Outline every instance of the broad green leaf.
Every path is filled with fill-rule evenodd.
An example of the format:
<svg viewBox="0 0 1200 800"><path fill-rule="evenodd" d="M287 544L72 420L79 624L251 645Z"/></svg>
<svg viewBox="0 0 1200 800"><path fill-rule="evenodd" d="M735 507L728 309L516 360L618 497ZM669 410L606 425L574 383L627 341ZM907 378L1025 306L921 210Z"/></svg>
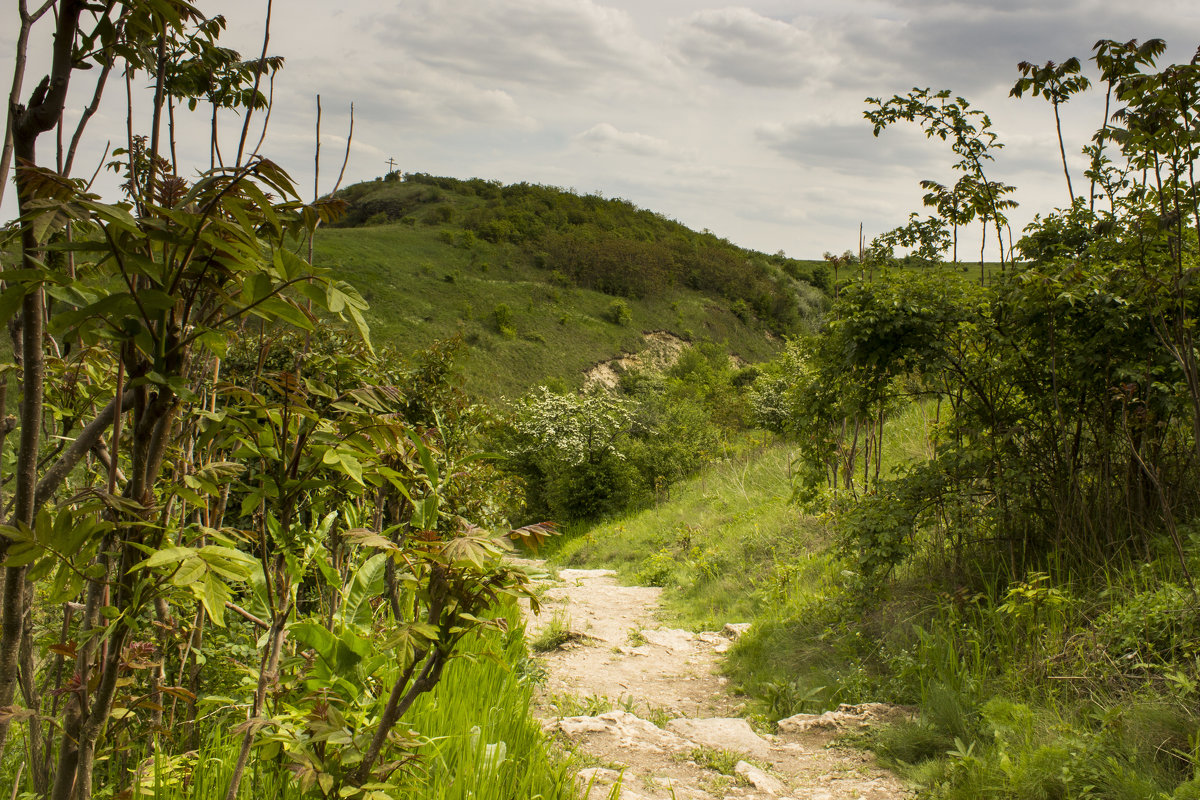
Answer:
<svg viewBox="0 0 1200 800"><path fill-rule="evenodd" d="M312 622L297 622L288 627L289 636L297 642L315 651L328 665L333 666L335 658L337 643L337 637L322 625Z"/></svg>
<svg viewBox="0 0 1200 800"><path fill-rule="evenodd" d="M6 325L21 307L24 298L28 292L29 287L22 283L10 283L0 296L0 325Z"/></svg>
<svg viewBox="0 0 1200 800"><path fill-rule="evenodd" d="M45 552L44 547L38 543L30 541L31 542L21 542L11 545L3 562L3 566L10 568L22 567L32 563L42 556Z"/></svg>
<svg viewBox="0 0 1200 800"><path fill-rule="evenodd" d="M342 611L343 618L348 622L364 626L370 626L371 617L370 598L377 596L382 591L388 555L384 553L379 553L368 558L356 572L347 592Z"/></svg>
<svg viewBox="0 0 1200 800"><path fill-rule="evenodd" d="M345 532L344 537L348 540L359 544L365 547L372 547L384 550L394 550L398 549L396 544L386 537L367 529L357 528Z"/></svg>
<svg viewBox="0 0 1200 800"><path fill-rule="evenodd" d="M259 562L251 556L237 549L216 545L207 545L198 551L199 557L205 561L211 569L227 579L234 580L246 580L251 576Z"/></svg>
<svg viewBox="0 0 1200 800"><path fill-rule="evenodd" d="M443 549L443 555L453 563L470 563L479 569L483 564L497 553L494 549L489 547L476 537L464 537L453 538L446 543Z"/></svg>
<svg viewBox="0 0 1200 800"><path fill-rule="evenodd" d="M362 466L358 460L350 453L342 452L339 455L339 461L343 472L358 484L365 486L363 479L363 471Z"/></svg>
<svg viewBox="0 0 1200 800"><path fill-rule="evenodd" d="M197 557L189 557L180 563L178 568L171 577L171 583L176 586L183 587L188 587L203 577L208 570L204 561Z"/></svg>
<svg viewBox="0 0 1200 800"><path fill-rule="evenodd" d="M218 627L225 627L224 618L224 604L231 599L232 595L226 584L212 572L208 572L201 583L192 583L192 591L202 603L206 611Z"/></svg>
<svg viewBox="0 0 1200 800"><path fill-rule="evenodd" d="M408 433L409 439L413 442L429 484L435 491L439 485L439 476L437 466L429 447L424 442L416 431L409 430Z"/></svg>
<svg viewBox="0 0 1200 800"><path fill-rule="evenodd" d="M195 549L187 547L173 546L156 551L147 559L135 567L135 569L146 568L154 568L173 564L195 556Z"/></svg>

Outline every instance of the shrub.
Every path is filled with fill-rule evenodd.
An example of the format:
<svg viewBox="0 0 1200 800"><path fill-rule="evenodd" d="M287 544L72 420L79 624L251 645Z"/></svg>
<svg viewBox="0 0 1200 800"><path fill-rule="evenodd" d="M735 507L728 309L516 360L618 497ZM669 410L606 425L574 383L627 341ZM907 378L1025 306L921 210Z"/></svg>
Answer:
<svg viewBox="0 0 1200 800"><path fill-rule="evenodd" d="M749 305L742 299L738 299L733 302L730 309L734 316L744 323L749 323L752 315Z"/></svg>
<svg viewBox="0 0 1200 800"><path fill-rule="evenodd" d="M677 562L675 553L667 547L645 558L639 566L634 579L641 585L657 587L665 587L671 582Z"/></svg>
<svg viewBox="0 0 1200 800"><path fill-rule="evenodd" d="M602 394L583 395L555 394L543 385L539 391L524 398L516 411L510 442L507 447L510 468L526 479L528 508L532 514L547 513L566 519L591 519L619 509L627 504L635 486L636 471L621 451L621 442L632 420L628 402Z"/></svg>
<svg viewBox="0 0 1200 800"><path fill-rule="evenodd" d="M552 511L570 520L591 520L616 512L627 506L635 488L635 469L616 452L609 452L596 459L571 466L550 477L547 496Z"/></svg>
<svg viewBox="0 0 1200 800"><path fill-rule="evenodd" d="M1150 590L1138 592L1123 598L1097 619L1094 624L1097 642L1110 658L1127 658L1134 653L1138 662L1169 662L1191 657L1197 654L1200 637L1200 613L1189 590L1175 583L1165 583Z"/></svg>
<svg viewBox="0 0 1200 800"><path fill-rule="evenodd" d="M509 307L503 303L498 303L493 310L493 321L496 327L497 332L507 338L514 338L516 335L513 318L513 313Z"/></svg>
<svg viewBox="0 0 1200 800"><path fill-rule="evenodd" d="M611 301L602 315L603 319L611 323L622 326L626 326L632 322L632 312L627 302L619 298Z"/></svg>

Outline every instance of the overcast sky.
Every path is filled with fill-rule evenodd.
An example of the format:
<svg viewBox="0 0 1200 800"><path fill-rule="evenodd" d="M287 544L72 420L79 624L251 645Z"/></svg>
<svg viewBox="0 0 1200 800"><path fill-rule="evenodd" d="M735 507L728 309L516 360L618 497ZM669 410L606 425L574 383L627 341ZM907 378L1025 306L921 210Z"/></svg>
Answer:
<svg viewBox="0 0 1200 800"><path fill-rule="evenodd" d="M1008 99L1019 61L1086 59L1095 40L1164 37L1170 46L1165 60L1187 61L1200 43L1200 5L1192 0L1117 2L1034 0L749 0L742 5L671 0L276 0L269 51L288 60L275 85L275 104L264 152L287 167L304 186L311 187L316 93L324 104L323 191L336 171L351 102L355 103L355 129L347 182L381 176L392 157L403 171L541 183L620 197L741 245L804 258L856 247L860 222L868 237L900 224L920 205L919 179L953 181L949 149L911 129L890 129L875 140L863 115L865 97L902 93L914 86L950 89L989 112L1006 148L998 156L990 177L1019 186L1017 222L1067 201L1050 108L1044 101ZM223 41L249 57L258 53L266 0L197 2L206 13L225 13L231 24ZM1081 100L1067 109L1064 122L1078 187L1082 182L1079 149L1101 121L1102 106ZM116 91L90 129L92 144L76 172L93 170L106 139L122 136L125 109ZM196 120L181 144L197 167L207 165L204 120ZM11 1L0 26L0 53L10 65L16 25ZM36 57L25 82L31 87L46 68ZM235 120L229 120L227 149L236 148ZM14 205L6 198L2 216L11 217Z"/></svg>

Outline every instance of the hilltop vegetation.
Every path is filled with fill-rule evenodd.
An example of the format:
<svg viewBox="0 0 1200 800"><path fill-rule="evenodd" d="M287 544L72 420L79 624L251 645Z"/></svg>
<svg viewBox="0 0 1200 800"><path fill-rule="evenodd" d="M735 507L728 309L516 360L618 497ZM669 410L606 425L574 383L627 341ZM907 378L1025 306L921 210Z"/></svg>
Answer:
<svg viewBox="0 0 1200 800"><path fill-rule="evenodd" d="M711 234L699 232L623 201L528 184L503 186L495 182L394 173L386 178L349 187L337 195L348 204L346 216L316 237L316 261L360 288L372 308L366 313L376 337L403 353L428 346L434 340L459 336L468 346L462 365L468 389L489 396L512 395L552 378L576 387L593 364L642 347L641 331L664 330L688 341L712 340L746 362L763 361L778 352L778 338L816 328L825 306L828 271L822 262L806 262L741 249Z"/></svg>

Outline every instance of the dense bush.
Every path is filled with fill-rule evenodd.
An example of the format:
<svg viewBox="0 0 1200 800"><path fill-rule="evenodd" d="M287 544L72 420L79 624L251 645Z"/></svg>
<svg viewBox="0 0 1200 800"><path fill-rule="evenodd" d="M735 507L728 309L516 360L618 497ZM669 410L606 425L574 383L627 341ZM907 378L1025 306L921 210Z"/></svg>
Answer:
<svg viewBox="0 0 1200 800"><path fill-rule="evenodd" d="M623 373L619 387L611 394L598 390L578 395L541 388L515 403L510 429L500 437L508 470L525 481L527 518L594 519L642 504L666 493L669 487L717 456L725 434L746 424L746 406L733 382L737 372L730 366L728 353L709 342L685 349L676 364L663 373L650 370L633 370Z"/></svg>
<svg viewBox="0 0 1200 800"><path fill-rule="evenodd" d="M624 326L632 323L632 313L628 303L620 299L615 299L608 304L603 314L605 320L613 324Z"/></svg>

